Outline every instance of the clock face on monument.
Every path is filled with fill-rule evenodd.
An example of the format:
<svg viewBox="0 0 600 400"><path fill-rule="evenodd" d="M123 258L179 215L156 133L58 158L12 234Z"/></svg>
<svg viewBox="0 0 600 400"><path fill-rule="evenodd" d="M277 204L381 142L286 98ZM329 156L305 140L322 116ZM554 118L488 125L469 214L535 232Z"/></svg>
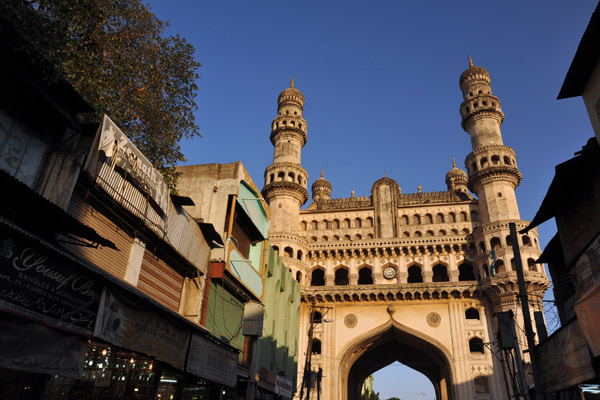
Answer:
<svg viewBox="0 0 600 400"><path fill-rule="evenodd" d="M390 266L384 269L383 274L386 279L391 279L395 277L396 275L396 269Z"/></svg>

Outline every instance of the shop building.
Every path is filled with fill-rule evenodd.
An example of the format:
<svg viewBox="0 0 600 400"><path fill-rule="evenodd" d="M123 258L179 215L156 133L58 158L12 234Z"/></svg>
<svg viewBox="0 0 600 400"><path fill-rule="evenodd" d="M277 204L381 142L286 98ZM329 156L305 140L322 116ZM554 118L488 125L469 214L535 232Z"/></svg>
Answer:
<svg viewBox="0 0 600 400"><path fill-rule="evenodd" d="M52 68L33 52L16 32L5 24L0 35L0 48L4 61L0 66L3 94L0 104L0 183L4 189L0 201L0 385L3 399L237 399L239 350L200 324L205 278L211 247L222 246L221 238L210 224L196 222L185 210L191 199L172 195L159 174L107 116L101 124L84 122L93 111L68 84L52 75Z"/></svg>
<svg viewBox="0 0 600 400"><path fill-rule="evenodd" d="M249 371L253 362L257 374L240 380L239 393L245 393L248 382L257 384L257 397L262 399L291 398L295 390L298 347L300 298L299 286L290 270L283 262L268 240L270 211L259 191L241 162L226 164L210 164L179 167L178 193L191 199L195 205L187 209L197 221L211 223L224 240L224 246L212 249L206 283L205 299L201 317L202 324L240 351L239 365L240 371ZM244 304L251 301L264 304L264 317L262 335L258 338L257 353L250 354L250 338L242 336Z"/></svg>

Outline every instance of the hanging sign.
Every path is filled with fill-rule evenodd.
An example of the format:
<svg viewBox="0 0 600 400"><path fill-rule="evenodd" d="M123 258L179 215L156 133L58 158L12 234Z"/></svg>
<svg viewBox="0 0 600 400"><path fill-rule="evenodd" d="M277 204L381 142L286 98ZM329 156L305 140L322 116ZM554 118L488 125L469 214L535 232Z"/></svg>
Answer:
<svg viewBox="0 0 600 400"><path fill-rule="evenodd" d="M39 244L20 239L15 236L0 233L0 309L25 316L32 319L83 334L91 335L95 322L101 290L101 285L97 278L87 272L49 254L47 249Z"/></svg>

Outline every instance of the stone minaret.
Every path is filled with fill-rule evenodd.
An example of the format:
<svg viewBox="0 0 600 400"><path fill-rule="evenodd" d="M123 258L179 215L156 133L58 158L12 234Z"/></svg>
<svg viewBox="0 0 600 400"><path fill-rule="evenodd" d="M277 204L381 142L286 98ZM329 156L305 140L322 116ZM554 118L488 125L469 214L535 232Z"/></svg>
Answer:
<svg viewBox="0 0 600 400"><path fill-rule="evenodd" d="M518 326L523 326L518 293L518 288L512 242L510 238L509 222L515 222L518 232L529 223L521 220L515 195L515 190L523 178L517 167L515 153L512 148L504 145L500 128L504 118L499 99L492 94L489 73L484 68L475 66L469 56L469 68L461 74L459 82L464 100L460 107L463 129L469 134L473 151L466 157L465 164L468 174L468 188L478 196L479 215L472 213L473 220L479 219L480 225L473 230L473 239L475 247L472 255L480 271L482 278L482 287L491 302L494 312L505 311L511 309L516 313ZM549 284L541 265L533 263L541 255L537 233L532 231L527 235L518 235L518 239L530 304L530 311L542 310L542 297ZM495 266L492 277L490 270L492 262Z"/></svg>
<svg viewBox="0 0 600 400"><path fill-rule="evenodd" d="M473 152L467 156L465 163L469 175L468 188L478 196L482 223L487 223L509 219L516 220L520 218L515 194L515 190L523 177L517 168L515 151L511 148L503 145L500 127L504 118L499 99L491 93L490 75L484 68L474 66L469 56L470 66L461 76L459 81L464 100L460 107L463 129L470 135Z"/></svg>
<svg viewBox="0 0 600 400"><path fill-rule="evenodd" d="M265 182L262 193L270 207L271 211L269 234L272 245L278 249L280 255L286 257L286 265L292 269L296 276L306 256L306 251L308 244L305 239L294 233L298 231L300 207L308 200L307 184L308 176L306 171L301 165L301 151L307 140L307 124L303 117L304 95L294 87L294 80L292 76L291 87L283 90L278 97L278 115L273 119L270 139L274 147L273 163L266 168L264 176Z"/></svg>

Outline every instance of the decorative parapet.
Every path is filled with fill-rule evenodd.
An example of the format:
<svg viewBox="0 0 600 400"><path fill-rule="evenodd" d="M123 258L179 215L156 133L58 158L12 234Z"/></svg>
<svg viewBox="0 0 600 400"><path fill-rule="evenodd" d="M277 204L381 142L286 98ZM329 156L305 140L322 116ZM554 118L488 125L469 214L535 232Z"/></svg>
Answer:
<svg viewBox="0 0 600 400"><path fill-rule="evenodd" d="M437 192L427 192L400 194L398 197L398 206L430 204L449 203L460 201L464 201L456 193L448 191L441 191ZM360 208L373 208L372 196L364 196L362 197L356 197L332 199L324 200L313 203L311 207L321 210Z"/></svg>
<svg viewBox="0 0 600 400"><path fill-rule="evenodd" d="M434 283L408 283L383 286L379 285L366 285L307 287L303 288L301 294L301 301L309 303L314 299L317 303L387 302L392 301L443 301L465 299L482 299L483 295L480 285L476 282L438 282Z"/></svg>

